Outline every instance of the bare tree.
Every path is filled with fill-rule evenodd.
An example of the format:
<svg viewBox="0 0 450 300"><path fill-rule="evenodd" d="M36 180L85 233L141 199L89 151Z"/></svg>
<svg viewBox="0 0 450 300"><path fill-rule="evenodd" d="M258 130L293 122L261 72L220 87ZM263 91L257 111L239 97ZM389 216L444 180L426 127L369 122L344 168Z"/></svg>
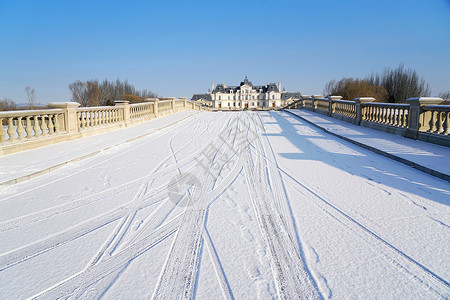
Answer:
<svg viewBox="0 0 450 300"><path fill-rule="evenodd" d="M7 97L4 97L0 102L0 111L6 111L15 110L17 107L15 102L11 99Z"/></svg>
<svg viewBox="0 0 450 300"><path fill-rule="evenodd" d="M450 89L449 91L440 93L439 94L438 96L443 99L447 101L450 101Z"/></svg>
<svg viewBox="0 0 450 300"><path fill-rule="evenodd" d="M102 95L100 91L96 82L94 81L87 81L87 89L86 87L87 100L88 106L96 106L100 105Z"/></svg>
<svg viewBox="0 0 450 300"><path fill-rule="evenodd" d="M29 86L28 85L25 89L30 110L34 108L35 100L35 90L33 89Z"/></svg>
<svg viewBox="0 0 450 300"><path fill-rule="evenodd" d="M419 77L416 71L410 69L406 69L402 63L397 69L386 68L382 75L373 74L365 80L371 84L377 86L382 86L388 91L388 102L405 103L407 98L414 97L429 96L431 93L430 88L423 78Z"/></svg>
<svg viewBox="0 0 450 300"><path fill-rule="evenodd" d="M77 102L84 106L113 105L114 100L118 100L123 99L124 96L130 97L134 100L131 102L142 102L144 97L156 97L157 95L150 91L145 89L141 91L137 90L127 81L122 82L118 79L115 81L104 80L101 84L98 80L90 80L83 82L78 80L70 84L69 87L72 93L72 101Z"/></svg>
<svg viewBox="0 0 450 300"><path fill-rule="evenodd" d="M73 102L77 102L82 106L87 106L87 102L86 91L87 84L86 83L79 80L70 84L69 87L72 93L72 100Z"/></svg>

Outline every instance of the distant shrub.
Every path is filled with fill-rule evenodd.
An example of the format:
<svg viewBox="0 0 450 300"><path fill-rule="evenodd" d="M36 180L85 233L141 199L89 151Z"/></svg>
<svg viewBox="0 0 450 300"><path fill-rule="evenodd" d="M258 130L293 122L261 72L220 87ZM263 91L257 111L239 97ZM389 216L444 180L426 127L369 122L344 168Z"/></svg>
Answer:
<svg viewBox="0 0 450 300"><path fill-rule="evenodd" d="M324 94L329 96L332 95L338 95L343 97L343 99L352 100L355 98L364 97L372 97L382 102L386 100L388 93L383 87L379 86L374 86L364 80L357 79L351 78L344 78L338 81L332 80L326 84Z"/></svg>

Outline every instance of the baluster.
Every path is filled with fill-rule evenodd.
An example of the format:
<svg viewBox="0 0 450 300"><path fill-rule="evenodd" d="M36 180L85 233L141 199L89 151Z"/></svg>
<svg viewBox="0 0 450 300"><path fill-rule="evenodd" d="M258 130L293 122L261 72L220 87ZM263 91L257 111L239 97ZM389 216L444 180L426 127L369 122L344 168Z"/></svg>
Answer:
<svg viewBox="0 0 450 300"><path fill-rule="evenodd" d="M5 141L6 132L5 131L3 126L3 122L4 118L0 118L0 143Z"/></svg>
<svg viewBox="0 0 450 300"><path fill-rule="evenodd" d="M387 125L391 125L392 115L393 112L391 108L387 107L389 108L386 108L386 123Z"/></svg>
<svg viewBox="0 0 450 300"><path fill-rule="evenodd" d="M429 127L428 132L434 132L436 128L435 127L435 122L433 121L434 119L434 111L430 111L431 115L430 117L429 124L428 123Z"/></svg>
<svg viewBox="0 0 450 300"><path fill-rule="evenodd" d="M442 112L438 111L436 113L436 119L435 126L433 126L437 129L433 132L438 134L440 133L442 129L441 118Z"/></svg>
<svg viewBox="0 0 450 300"><path fill-rule="evenodd" d="M31 120L31 116L26 116L25 130L27 135L27 138L30 138L31 137L33 132L32 127Z"/></svg>
<svg viewBox="0 0 450 300"><path fill-rule="evenodd" d="M19 140L23 140L24 139L24 135L25 131L23 127L22 120L23 117L18 117L17 120L17 128L18 138Z"/></svg>
<svg viewBox="0 0 450 300"><path fill-rule="evenodd" d="M445 112L444 110L443 130L443 134L445 135L449 135L450 133L450 112Z"/></svg>
<svg viewBox="0 0 450 300"><path fill-rule="evenodd" d="M48 115L49 122L48 123L49 133L51 136L54 132L54 127L53 120L52 120L54 116L55 115Z"/></svg>
<svg viewBox="0 0 450 300"><path fill-rule="evenodd" d="M401 109L395 109L394 122L394 126L400 126L400 113Z"/></svg>
<svg viewBox="0 0 450 300"><path fill-rule="evenodd" d="M408 127L409 121L409 111L410 113L409 109L405 109L404 114L404 126L407 127Z"/></svg>
<svg viewBox="0 0 450 300"><path fill-rule="evenodd" d="M87 112L82 112L81 115L81 123L82 127L81 125L82 128L86 128L87 123L86 120L87 116Z"/></svg>
<svg viewBox="0 0 450 300"><path fill-rule="evenodd" d="M43 114L41 117L41 127L42 135L45 136L48 134L47 131L47 124L45 118L45 117Z"/></svg>
<svg viewBox="0 0 450 300"><path fill-rule="evenodd" d="M89 114L90 118L90 127L94 127L94 111L90 111L90 116Z"/></svg>
<svg viewBox="0 0 450 300"><path fill-rule="evenodd" d="M99 113L96 109L96 111L94 111L94 126L98 126L99 124Z"/></svg>
<svg viewBox="0 0 450 300"><path fill-rule="evenodd" d="M34 121L34 126L33 128L34 132L34 136L37 137L41 135L39 120L39 116L35 116L33 117Z"/></svg>
<svg viewBox="0 0 450 300"><path fill-rule="evenodd" d="M104 115L104 111L100 110L102 111L99 111L99 125L103 125L104 123L104 118L105 120Z"/></svg>
<svg viewBox="0 0 450 300"><path fill-rule="evenodd" d="M8 128L7 130L9 137L10 142L11 140L15 139L15 135L16 133L15 128L13 123L13 119L14 118L10 117L8 119Z"/></svg>
<svg viewBox="0 0 450 300"><path fill-rule="evenodd" d="M60 125L59 120L60 114L56 114L54 118L55 120L55 131L56 135L58 133L60 133Z"/></svg>

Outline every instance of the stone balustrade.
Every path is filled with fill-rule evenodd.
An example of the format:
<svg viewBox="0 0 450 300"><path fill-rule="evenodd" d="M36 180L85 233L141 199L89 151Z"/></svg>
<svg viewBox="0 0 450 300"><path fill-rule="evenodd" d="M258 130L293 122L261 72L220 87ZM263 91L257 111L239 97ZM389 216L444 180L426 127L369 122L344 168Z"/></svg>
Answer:
<svg viewBox="0 0 450 300"><path fill-rule="evenodd" d="M154 103L139 103L135 104L131 104L130 107L130 118L134 120L134 119L138 119L146 116L154 114Z"/></svg>
<svg viewBox="0 0 450 300"><path fill-rule="evenodd" d="M419 130L422 131L445 135L450 135L450 105L429 105L421 107L421 119L423 120L422 125Z"/></svg>
<svg viewBox="0 0 450 300"><path fill-rule="evenodd" d="M106 125L122 122L125 121L123 117L120 113L121 107L90 107L88 108L81 108L77 109L78 123L78 127L81 129L89 128Z"/></svg>
<svg viewBox="0 0 450 300"><path fill-rule="evenodd" d="M319 95L312 96L303 96L300 100L283 107L286 109L296 108L309 110L350 122L354 124L408 137L447 146L450 146L450 105L441 105L445 101L440 98L418 97L420 98L408 98L406 104L384 103L379 103L373 98L357 98L353 100L341 100L341 96L331 96L327 98L323 98Z"/></svg>
<svg viewBox="0 0 450 300"><path fill-rule="evenodd" d="M331 100L330 98L329 102L331 102L331 109L330 116L337 115L349 118L356 118L356 101L340 100Z"/></svg>
<svg viewBox="0 0 450 300"><path fill-rule="evenodd" d="M363 105L362 120L369 122L373 122L383 124L399 127L406 128L408 125L409 104L377 103L367 103Z"/></svg>
<svg viewBox="0 0 450 300"><path fill-rule="evenodd" d="M318 98L316 99L314 99L314 109L315 111L319 111L323 113L328 114L329 112L329 101L328 99Z"/></svg>
<svg viewBox="0 0 450 300"><path fill-rule="evenodd" d="M145 103L131 104L127 101L121 100L115 101L115 106L87 107L80 108L78 103L70 102L57 102L48 104L49 109L42 110L10 111L0 112L0 155L8 154L59 142L70 140L113 130L135 124L183 110L208 110L195 102L188 101L184 98L162 98L160 99L150 99Z"/></svg>
<svg viewBox="0 0 450 300"><path fill-rule="evenodd" d="M0 112L0 137L0 143L4 143L6 141L21 141L27 139L50 135L59 134L61 131L62 121L61 117L64 111L60 109L49 109L47 110L30 110L6 112Z"/></svg>

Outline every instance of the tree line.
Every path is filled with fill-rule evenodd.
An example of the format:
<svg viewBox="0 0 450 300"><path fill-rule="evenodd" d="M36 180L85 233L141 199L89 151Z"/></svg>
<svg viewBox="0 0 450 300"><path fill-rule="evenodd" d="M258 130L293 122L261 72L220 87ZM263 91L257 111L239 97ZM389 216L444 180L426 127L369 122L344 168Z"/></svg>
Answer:
<svg viewBox="0 0 450 300"><path fill-rule="evenodd" d="M345 99L352 100L359 97L372 97L382 102L395 103L405 103L407 98L416 97L426 97L430 95L431 91L428 85L423 78L418 75L416 71L407 68L403 65L400 65L396 68L387 68L380 74L373 74L362 79L354 78L344 78L338 81L334 80L329 81L325 86L324 90L324 94L328 96L335 95L341 96ZM438 96L448 98L450 93L442 93Z"/></svg>
<svg viewBox="0 0 450 300"><path fill-rule="evenodd" d="M123 82L118 79L115 81L110 81L106 80L99 82L98 80L76 81L70 84L69 88L72 93L72 101L80 103L80 105L84 107L89 106L103 106L114 105L114 100L127 100L133 103L143 102L145 98L152 98L157 97L157 94L146 89L142 90L138 90L126 80Z"/></svg>

